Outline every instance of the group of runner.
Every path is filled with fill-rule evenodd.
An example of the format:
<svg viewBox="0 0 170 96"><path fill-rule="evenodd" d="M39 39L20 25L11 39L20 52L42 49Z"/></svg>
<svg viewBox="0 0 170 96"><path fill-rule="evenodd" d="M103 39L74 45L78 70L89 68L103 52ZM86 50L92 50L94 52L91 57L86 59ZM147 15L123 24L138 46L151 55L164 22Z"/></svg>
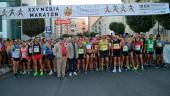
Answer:
<svg viewBox="0 0 170 96"><path fill-rule="evenodd" d="M99 35L95 37L90 38L86 37L72 37L74 41L77 45L78 46L76 50L78 54L78 58L76 60L76 72L78 73L83 72L87 73L90 70L102 71L106 70L108 71L112 70L112 72L122 72L122 70L143 70L147 67L153 64L154 66L159 67L163 67L163 48L165 44L162 39L160 35L155 36L151 34L150 34L148 38L146 37L144 33L133 35L126 33L124 35L120 36L116 34L112 36L113 35L105 35L101 36ZM13 73L16 77L18 73L23 74L28 74L33 73L34 76L40 75L41 76L45 74L46 73L48 73L48 75L57 74L55 69L54 66L57 65L54 61L56 60L54 50L53 51L54 45L58 42L60 42L60 40L55 40L49 39L47 40L44 38L41 39L36 37L34 40L23 41L19 40L8 40L4 42L0 39L0 62L4 61L3 60L4 53L7 54L8 59L8 63L12 63L12 67ZM68 42L68 38L64 38L66 39L62 40L67 47ZM68 69L69 62L67 62L66 71L67 73L67 67ZM153 57L155 53L156 54L156 58L154 61Z"/></svg>

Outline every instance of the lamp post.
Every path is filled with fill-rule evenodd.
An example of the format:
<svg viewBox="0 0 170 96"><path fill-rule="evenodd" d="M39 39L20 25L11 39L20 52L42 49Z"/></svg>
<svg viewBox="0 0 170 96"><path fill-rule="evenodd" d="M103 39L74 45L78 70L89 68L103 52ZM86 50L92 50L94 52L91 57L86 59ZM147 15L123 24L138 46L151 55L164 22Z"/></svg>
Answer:
<svg viewBox="0 0 170 96"><path fill-rule="evenodd" d="M52 18L50 18L50 25L51 29L50 38L53 36L51 36L53 33L53 27L51 26L53 26L52 22ZM52 0L48 0L50 1L48 2L50 7L52 4Z"/></svg>

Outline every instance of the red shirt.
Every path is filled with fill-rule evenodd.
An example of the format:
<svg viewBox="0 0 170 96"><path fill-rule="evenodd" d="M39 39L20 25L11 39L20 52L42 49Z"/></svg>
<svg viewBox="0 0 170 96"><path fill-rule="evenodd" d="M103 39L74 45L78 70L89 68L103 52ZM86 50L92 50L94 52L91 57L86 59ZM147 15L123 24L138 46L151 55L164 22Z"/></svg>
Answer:
<svg viewBox="0 0 170 96"><path fill-rule="evenodd" d="M66 56L67 52L66 53L66 48L63 43L60 43L61 46L62 56Z"/></svg>
<svg viewBox="0 0 170 96"><path fill-rule="evenodd" d="M140 41L136 41L135 43L134 41L134 48L136 51L140 51L142 48L143 44L144 43Z"/></svg>

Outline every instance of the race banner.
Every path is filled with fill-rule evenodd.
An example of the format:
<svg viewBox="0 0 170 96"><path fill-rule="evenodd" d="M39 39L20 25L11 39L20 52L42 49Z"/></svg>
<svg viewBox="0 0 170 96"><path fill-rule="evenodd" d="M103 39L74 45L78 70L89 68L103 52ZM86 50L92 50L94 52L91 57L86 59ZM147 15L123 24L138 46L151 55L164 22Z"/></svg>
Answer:
<svg viewBox="0 0 170 96"><path fill-rule="evenodd" d="M131 4L104 4L86 5L67 5L49 6L32 6L14 7L0 7L0 15L2 15L2 18L5 19L22 19L39 18L55 18L60 17L64 18L71 17L79 17L98 16L116 16L135 15L146 15L165 14L169 14L169 4L167 3L133 3Z"/></svg>

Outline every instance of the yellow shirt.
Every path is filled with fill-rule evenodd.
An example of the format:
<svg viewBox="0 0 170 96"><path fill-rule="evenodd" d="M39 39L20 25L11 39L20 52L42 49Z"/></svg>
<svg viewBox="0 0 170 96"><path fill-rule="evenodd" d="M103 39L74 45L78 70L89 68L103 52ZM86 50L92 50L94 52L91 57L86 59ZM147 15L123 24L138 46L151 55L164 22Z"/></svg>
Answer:
<svg viewBox="0 0 170 96"><path fill-rule="evenodd" d="M108 40L106 39L104 40L100 40L99 43L99 48L101 51L105 51L108 50Z"/></svg>

